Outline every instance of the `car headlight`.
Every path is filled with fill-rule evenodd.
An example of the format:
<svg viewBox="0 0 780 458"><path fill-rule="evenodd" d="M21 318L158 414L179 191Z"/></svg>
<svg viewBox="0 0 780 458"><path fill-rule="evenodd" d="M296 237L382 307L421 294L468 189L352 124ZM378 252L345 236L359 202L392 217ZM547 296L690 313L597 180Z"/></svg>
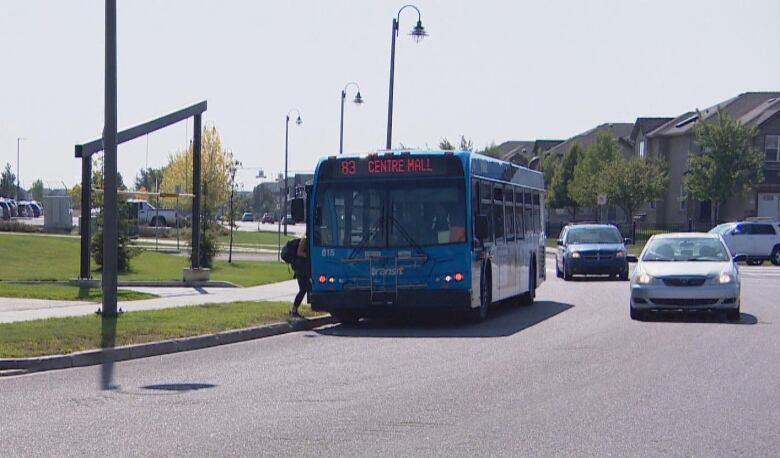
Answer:
<svg viewBox="0 0 780 458"><path fill-rule="evenodd" d="M616 251L616 257L619 258L624 258L626 255L625 251L620 250L622 251Z"/></svg>
<svg viewBox="0 0 780 458"><path fill-rule="evenodd" d="M580 253L576 251L574 251L570 253L570 255L571 257L577 259L575 258L580 258Z"/></svg>
<svg viewBox="0 0 780 458"><path fill-rule="evenodd" d="M714 283L719 284L730 284L735 282L735 275L729 272L722 272L720 275L714 278Z"/></svg>
<svg viewBox="0 0 780 458"><path fill-rule="evenodd" d="M655 277L652 276L644 272L638 274L636 278L636 282L639 284L647 285L652 284L656 281Z"/></svg>

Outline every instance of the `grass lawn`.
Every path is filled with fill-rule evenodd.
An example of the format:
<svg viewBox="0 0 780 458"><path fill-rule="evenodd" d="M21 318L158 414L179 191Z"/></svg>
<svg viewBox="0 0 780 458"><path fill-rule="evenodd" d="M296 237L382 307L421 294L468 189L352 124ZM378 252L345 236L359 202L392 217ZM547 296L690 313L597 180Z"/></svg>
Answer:
<svg viewBox="0 0 780 458"><path fill-rule="evenodd" d="M0 280L64 280L76 278L79 272L79 240L72 238L39 236L33 235L0 235ZM216 260L212 273L212 279L228 281L244 286L252 286L276 282L292 278L286 264L275 262L245 261L236 261L230 264L226 261ZM188 265L188 257L156 252L144 251L131 261L131 272L119 276L119 280L182 280L182 270ZM100 271L96 269L93 273L93 278L100 278Z"/></svg>
<svg viewBox="0 0 780 458"><path fill-rule="evenodd" d="M101 302L102 297L102 290L95 288L83 288L73 285L51 284L42 284L38 285L30 284L0 284L0 297L13 298L45 299L56 300ZM127 290L118 289L118 299L121 301L128 301L154 298L158 296L150 294Z"/></svg>
<svg viewBox="0 0 780 458"><path fill-rule="evenodd" d="M266 245L276 247L278 242L278 236L276 232L261 231L261 232L238 231L234 231L233 236L234 245ZM226 245L229 244L229 235L218 236L218 241L222 244ZM283 245L294 237L281 235L281 244Z"/></svg>
<svg viewBox="0 0 780 458"><path fill-rule="evenodd" d="M114 345L118 346L205 334L249 327L286 320L290 305L288 302L235 302L237 303L196 306L149 311L128 312L116 318L107 318L105 323L96 315L19 322L0 325L0 357L11 358L61 354L100 348L115 335ZM305 305L300 312L307 317L314 314Z"/></svg>

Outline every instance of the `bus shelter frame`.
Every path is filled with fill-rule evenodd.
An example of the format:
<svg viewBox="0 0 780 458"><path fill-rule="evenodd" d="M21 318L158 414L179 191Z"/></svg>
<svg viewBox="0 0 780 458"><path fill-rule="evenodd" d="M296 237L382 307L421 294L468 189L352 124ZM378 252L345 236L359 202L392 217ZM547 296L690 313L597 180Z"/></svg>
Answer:
<svg viewBox="0 0 780 458"><path fill-rule="evenodd" d="M200 230L201 208L201 134L202 115L207 109L207 101L203 100L197 103L146 122L134 126L117 133L117 144L121 144L151 133L187 119L193 118L193 134L192 143L193 153L192 176L193 195L192 214L192 242L191 265L192 269L198 269L200 265L200 249L201 237ZM81 239L80 256L80 279L91 279L90 260L91 230L92 155L99 152L104 151L103 137L75 145L75 157L82 160L81 204L82 214L80 224Z"/></svg>

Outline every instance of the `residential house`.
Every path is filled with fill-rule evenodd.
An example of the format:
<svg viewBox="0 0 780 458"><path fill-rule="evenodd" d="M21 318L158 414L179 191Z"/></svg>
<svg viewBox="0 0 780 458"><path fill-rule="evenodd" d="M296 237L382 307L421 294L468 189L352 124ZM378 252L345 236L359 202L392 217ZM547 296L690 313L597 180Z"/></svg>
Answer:
<svg viewBox="0 0 780 458"><path fill-rule="evenodd" d="M539 156L551 148L563 142L562 140L537 140L533 141L508 141L498 145L499 157L503 160L524 166L528 166L532 159Z"/></svg>
<svg viewBox="0 0 780 458"><path fill-rule="evenodd" d="M699 114L695 110L682 114L653 128L651 127L662 118L646 118L641 129L635 128L631 135L637 156L648 155L662 158L668 165L669 183L666 194L657 202L649 204L643 211L649 224L685 228L689 223L705 229L710 221L711 206L709 201L697 201L688 196L684 183L684 177L688 169L689 156L703 153L703 148L694 141L694 129L699 120ZM722 221L737 220L757 216L762 216L780 219L780 92L746 92L700 112L705 120L712 120L720 109L746 125L758 129L753 144L765 154L764 180L757 189L743 196L735 196L720 207L720 217Z"/></svg>

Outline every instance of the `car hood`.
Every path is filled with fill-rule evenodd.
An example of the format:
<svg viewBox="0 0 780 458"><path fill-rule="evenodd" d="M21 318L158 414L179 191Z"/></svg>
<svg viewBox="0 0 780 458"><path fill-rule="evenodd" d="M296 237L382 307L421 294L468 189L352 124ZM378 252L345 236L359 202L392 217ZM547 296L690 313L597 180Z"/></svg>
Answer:
<svg viewBox="0 0 780 458"><path fill-rule="evenodd" d="M568 245L569 251L612 251L623 250L625 246L621 243L601 243L597 244L572 244Z"/></svg>
<svg viewBox="0 0 780 458"><path fill-rule="evenodd" d="M644 272L656 278L671 276L702 276L713 277L720 274L723 270L729 268L730 262L671 262L653 261L651 262L642 262L639 268Z"/></svg>

